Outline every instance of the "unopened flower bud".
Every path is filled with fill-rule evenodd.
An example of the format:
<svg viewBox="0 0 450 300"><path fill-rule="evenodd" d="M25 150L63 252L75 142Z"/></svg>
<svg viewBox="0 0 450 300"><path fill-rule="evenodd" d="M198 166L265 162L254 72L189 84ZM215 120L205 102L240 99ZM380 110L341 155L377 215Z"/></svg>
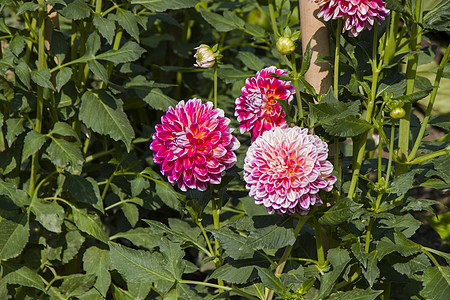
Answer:
<svg viewBox="0 0 450 300"><path fill-rule="evenodd" d="M216 62L217 55L216 57L216 55L209 46L205 44L201 44L200 46L195 48L197 51L194 56L196 59L196 64L194 64L194 66L207 69L213 67Z"/></svg>
<svg viewBox="0 0 450 300"><path fill-rule="evenodd" d="M281 55L287 55L291 53L295 50L295 46L293 41L288 37L280 37L277 42L276 45L276 47L278 51Z"/></svg>

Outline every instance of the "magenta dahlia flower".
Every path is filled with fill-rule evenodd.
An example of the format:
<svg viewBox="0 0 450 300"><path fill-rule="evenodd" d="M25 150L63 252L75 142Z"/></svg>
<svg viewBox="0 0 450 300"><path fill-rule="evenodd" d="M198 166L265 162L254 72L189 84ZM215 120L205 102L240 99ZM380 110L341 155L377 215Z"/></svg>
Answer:
<svg viewBox="0 0 450 300"><path fill-rule="evenodd" d="M318 194L319 190L331 191L332 187L336 180L335 176L331 174L334 166L327 160L328 152L327 144L316 135L308 134L307 129L299 127L276 127L271 130L265 132L254 141L247 151L244 166L244 179L246 183L246 188L250 190L249 195L254 197L256 204L264 205L270 213L275 212L281 214L286 213L293 214L297 212L301 214L306 214L312 205L321 205L322 201Z"/></svg>
<svg viewBox="0 0 450 300"><path fill-rule="evenodd" d="M156 125L156 129L150 149L154 151L154 162L161 164L161 171L168 179L170 183L175 184L183 191L187 191L187 188L197 189L203 191L207 189L208 183L219 184L226 170L236 164L236 156L234 152L240 145L237 139L230 133L234 130L229 128L230 121L221 109L213 109L213 104L209 102L202 104L201 100L193 98L186 102L180 101L175 108L170 107L167 112L161 119L161 124Z"/></svg>
<svg viewBox="0 0 450 300"><path fill-rule="evenodd" d="M274 65L259 71L254 77L246 79L246 83L242 90L242 95L237 98L235 102L236 106L235 115L240 123L240 132L243 133L250 131L251 133L252 141L264 132L274 127L287 125L284 119L285 114L277 100L286 100L290 103L293 98L295 90L290 81L286 81L270 76L270 74L275 74L283 76L287 76L287 70L277 69Z"/></svg>
<svg viewBox="0 0 450 300"><path fill-rule="evenodd" d="M381 0L313 0L322 7L317 17L322 17L326 21L333 19L344 18L343 32L345 31L349 31L349 35L356 37L364 28L371 29L375 21L378 23L388 15L389 11L385 6L385 2Z"/></svg>

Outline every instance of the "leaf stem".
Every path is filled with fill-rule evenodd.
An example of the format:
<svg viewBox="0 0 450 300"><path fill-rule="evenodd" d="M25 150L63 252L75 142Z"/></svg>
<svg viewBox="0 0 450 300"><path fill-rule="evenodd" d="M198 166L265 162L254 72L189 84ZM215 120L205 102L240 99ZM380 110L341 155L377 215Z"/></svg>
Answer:
<svg viewBox="0 0 450 300"><path fill-rule="evenodd" d="M43 70L45 67L45 27L46 6L44 0L39 0L38 3L42 5L39 9L39 13L38 44L38 71ZM34 131L41 133L42 129L43 112L44 102L43 94L44 92L44 88L38 84L37 89L37 100L36 119ZM29 195L33 195L34 193L36 181L38 165L39 150L32 155L32 160L30 180L29 191Z"/></svg>
<svg viewBox="0 0 450 300"><path fill-rule="evenodd" d="M228 291L233 292L247 298L248 299L252 299L257 300L259 299L247 293L233 287L226 286L220 285L215 284L206 282L195 281L189 280L180 280L177 282L181 283L186 284L200 285L214 288L221 289Z"/></svg>
<svg viewBox="0 0 450 300"><path fill-rule="evenodd" d="M279 33L278 34L278 29L276 21L275 12L275 1L273 0L269 0L268 7L269 5L269 11L271 23L274 35L277 37Z"/></svg>
<svg viewBox="0 0 450 300"><path fill-rule="evenodd" d="M342 18L339 17L336 30L336 40L334 68L334 82L333 86L334 88L333 93L334 91L334 96L338 101L339 93L339 72L340 50L340 42L342 27ZM341 177L342 173L339 167L339 142L337 137L334 137L334 170L337 170L338 174L338 182L341 182ZM338 188L335 189L336 192L333 195L335 201L338 201L340 197L340 192Z"/></svg>
<svg viewBox="0 0 450 300"><path fill-rule="evenodd" d="M430 97L422 124L414 145L411 152L408 157L408 160L412 160L416 154L425 132L431 113L437 94L438 89L439 87L440 81L442 77L445 66L449 60L450 50L450 44L446 50L442 59L439 65L435 78L434 84L434 88L432 92Z"/></svg>
<svg viewBox="0 0 450 300"><path fill-rule="evenodd" d="M280 277L281 274L287 261L288 260L293 247L293 245L288 245L285 249L278 265L274 273L276 277ZM294 230L294 235L296 239L301 229L306 222L309 218L309 216L304 216L298 215L298 222ZM273 298L274 292L273 290L268 290L267 297L266 295L266 300L270 300Z"/></svg>
<svg viewBox="0 0 450 300"><path fill-rule="evenodd" d="M372 59L371 63L372 67L372 79L371 94L368 102L365 120L370 123L375 104L376 94L379 72L379 68L377 63L378 29L378 24L375 22L373 29L374 30L373 37ZM367 141L367 133L368 132L364 133L356 139L354 139L354 144L357 139L358 141L355 145L355 149L357 149L357 153L356 158L354 165L353 172L348 195L349 198L353 199L355 192L364 154ZM355 153L353 153L353 157L355 157Z"/></svg>
<svg viewBox="0 0 450 300"><path fill-rule="evenodd" d="M218 94L218 85L217 68L217 60L214 65L214 98L214 108L218 108L218 100L217 102Z"/></svg>
<svg viewBox="0 0 450 300"><path fill-rule="evenodd" d="M398 148L398 155L400 163L396 164L396 170L399 175L406 173L409 166L401 162L407 162L409 146L410 128L411 104L405 104L403 107L406 113L404 118L400 119ZM422 13L423 9L422 4L423 0L415 0L415 6L414 19L412 23L411 33L409 43L409 50L412 52L417 51L420 47L422 35L419 30L420 29L419 24L422 20ZM407 85L405 94L408 95L413 93L418 63L418 53L417 53L410 56L407 61L406 73Z"/></svg>
<svg viewBox="0 0 450 300"><path fill-rule="evenodd" d="M297 70L295 55L295 53L293 52L290 57L291 63L292 65L294 81L294 85L296 96L298 111L298 115L299 119L303 122L303 114L302 101L300 96L299 89L298 80L299 78Z"/></svg>
<svg viewBox="0 0 450 300"><path fill-rule="evenodd" d="M196 222L197 225L201 230L206 242L210 253L208 255L209 257L213 257L214 255L214 251L211 244L206 232L201 222L201 220L197 219Z"/></svg>
<svg viewBox="0 0 450 300"><path fill-rule="evenodd" d="M391 171L393 156L394 149L395 131L395 121L396 120L392 119L391 132L390 138L389 153L389 157L387 169L386 173L385 188L386 189L388 188Z"/></svg>
<svg viewBox="0 0 450 300"><path fill-rule="evenodd" d="M365 245L365 253L369 253L370 247L371 232L374 222L374 218L372 217L370 217L370 219L368 227L366 234ZM379 196L381 195L383 194L379 194Z"/></svg>

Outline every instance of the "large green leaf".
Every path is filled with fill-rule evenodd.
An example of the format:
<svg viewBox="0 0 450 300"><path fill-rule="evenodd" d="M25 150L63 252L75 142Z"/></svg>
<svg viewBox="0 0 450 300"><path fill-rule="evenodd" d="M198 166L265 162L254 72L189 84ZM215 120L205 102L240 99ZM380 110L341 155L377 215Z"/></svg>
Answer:
<svg viewBox="0 0 450 300"><path fill-rule="evenodd" d="M24 142L22 156L22 161L23 161L33 154L41 149L44 144L46 140L46 136L33 130L30 130L25 137Z"/></svg>
<svg viewBox="0 0 450 300"><path fill-rule="evenodd" d="M380 295L383 293L383 290L377 291L379 290L374 290L368 289L364 290L360 289L355 289L349 291L343 292L339 292L330 296L328 299L331 300L350 300L348 299L355 300L374 300Z"/></svg>
<svg viewBox="0 0 450 300"><path fill-rule="evenodd" d="M64 277L63 282L59 288L59 291L68 299L73 297L76 298L83 295L92 288L95 282L96 278L96 274L72 274Z"/></svg>
<svg viewBox="0 0 450 300"><path fill-rule="evenodd" d="M264 286L272 290L278 295L281 297L286 294L286 291L280 279L274 275L274 273L265 268L257 267L256 267L259 276Z"/></svg>
<svg viewBox="0 0 450 300"><path fill-rule="evenodd" d="M430 267L426 269L423 275L423 283L424 289L420 292L426 299L435 300L447 300L450 293L450 267L443 267Z"/></svg>
<svg viewBox="0 0 450 300"><path fill-rule="evenodd" d="M114 18L122 28L136 40L139 41L139 35L138 18L135 14L128 10L117 8L116 11L116 15L115 13Z"/></svg>
<svg viewBox="0 0 450 300"><path fill-rule="evenodd" d="M109 271L111 264L109 250L103 249L93 246L86 250L83 256L83 268L87 274L95 274L97 277L95 284L95 287L105 298L111 282L111 277Z"/></svg>
<svg viewBox="0 0 450 300"><path fill-rule="evenodd" d="M85 240L85 238L78 230L74 229L67 232L65 236L66 248L63 252L63 256L62 263L65 264L71 261L76 255L80 253L81 246L82 246Z"/></svg>
<svg viewBox="0 0 450 300"><path fill-rule="evenodd" d="M110 249L110 255L113 267L129 282L154 283L158 290L165 292L174 284L176 280L171 273L167 270L162 258L161 255L156 252L152 253L147 251L140 250L136 250L114 243L109 243Z"/></svg>
<svg viewBox="0 0 450 300"><path fill-rule="evenodd" d="M9 284L13 284L21 286L25 286L35 288L40 290L45 291L43 282L40 276L36 272L29 268L21 264L14 262L6 261L2 261L1 265L3 269L3 280Z"/></svg>
<svg viewBox="0 0 450 300"><path fill-rule="evenodd" d="M94 179L90 178L85 178L81 176L77 175L72 175L68 173L65 173L66 179L64 183L68 190L77 201L90 204L97 209L103 212L103 203L97 183Z"/></svg>
<svg viewBox="0 0 450 300"><path fill-rule="evenodd" d="M88 91L83 94L81 98L81 102L79 118L89 127L96 132L102 134L107 134L116 141L120 140L124 142L128 151L130 150L131 142L135 136L134 131L122 107L123 105L121 100L105 92L100 92L98 95Z"/></svg>
<svg viewBox="0 0 450 300"><path fill-rule="evenodd" d="M76 20L83 19L89 17L91 11L89 7L85 1L79 0L75 0L67 5L67 6L63 8L61 12L63 16L69 19Z"/></svg>
<svg viewBox="0 0 450 300"><path fill-rule="evenodd" d="M144 227L140 227L133 229L131 229L125 232L120 232L111 237L111 240L119 238L124 238L130 241L134 245L138 247L143 247L151 250L154 248L159 246L161 242L162 234L155 233L152 229L147 227L143 228Z"/></svg>
<svg viewBox="0 0 450 300"><path fill-rule="evenodd" d="M238 29L243 28L245 22L241 19L237 17L233 18L232 15L236 16L235 15L231 12L225 11L229 14L225 17L219 14L207 11L203 9L200 9L200 12L203 18L218 31L221 32L226 32L230 31L234 29ZM237 18L241 21L239 21L235 18Z"/></svg>
<svg viewBox="0 0 450 300"><path fill-rule="evenodd" d="M319 293L315 299L322 299L330 294L331 291L336 282L337 279L344 270L347 264L351 260L347 250L338 248L333 248L328 251L328 258L333 266L333 270L328 272L322 276L320 288Z"/></svg>
<svg viewBox="0 0 450 300"><path fill-rule="evenodd" d="M78 229L107 244L108 238L105 232L104 232L98 219L95 218L87 213L86 210L81 210L73 206L72 205L72 210L74 218L74 221L78 228Z"/></svg>
<svg viewBox="0 0 450 300"><path fill-rule="evenodd" d="M343 198L336 203L327 211L319 219L320 224L327 225L337 225L341 223L345 222L351 218L355 211L364 205L355 202L349 198Z"/></svg>
<svg viewBox="0 0 450 300"><path fill-rule="evenodd" d="M24 85L28 88L31 89L30 80L30 70L28 65L24 60L20 60L16 67L15 68L15 72Z"/></svg>
<svg viewBox="0 0 450 300"><path fill-rule="evenodd" d="M246 248L263 249L278 249L289 245L293 245L296 239L292 228L286 228L279 225L272 225L267 227L261 228L256 229L258 230L252 231L249 235L246 244L242 247Z"/></svg>
<svg viewBox="0 0 450 300"><path fill-rule="evenodd" d="M56 86L58 93L64 85L69 81L72 75L72 69L68 67L64 67L60 69L56 76Z"/></svg>
<svg viewBox="0 0 450 300"><path fill-rule="evenodd" d="M34 198L31 204L31 210L34 214L39 222L48 230L57 233L61 233L61 226L64 220L64 210L61 206L56 203L52 203L48 201L43 200L39 198Z"/></svg>
<svg viewBox="0 0 450 300"><path fill-rule="evenodd" d="M25 246L28 242L29 236L29 226L27 213L14 214L12 213L7 215L2 213L0 220L0 260L2 260L16 257L21 253Z"/></svg>
<svg viewBox="0 0 450 300"><path fill-rule="evenodd" d="M248 68L255 71L259 71L263 69L265 64L259 57L254 54L250 52L244 51L240 51L237 56L237 58L241 60Z"/></svg>
<svg viewBox="0 0 450 300"><path fill-rule="evenodd" d="M248 263L246 266L242 266L238 267L230 264L226 264L216 269L210 276L210 278L219 278L225 281L237 284L243 284L249 282L257 277L257 271L255 267L252 263Z"/></svg>
<svg viewBox="0 0 450 300"><path fill-rule="evenodd" d="M131 0L131 4L138 4L142 5L148 9L151 10L159 12L165 11L169 9L180 9L187 8L195 6L198 2L199 1L193 0Z"/></svg>
<svg viewBox="0 0 450 300"><path fill-rule="evenodd" d="M170 106L176 106L178 102L170 97L164 94L161 90L157 88L154 88L142 99L153 108L159 110L166 112Z"/></svg>
<svg viewBox="0 0 450 300"><path fill-rule="evenodd" d="M7 182L0 180L0 195L4 195L8 197L8 198L12 200L16 206L21 207L27 205L29 205L31 200L27 193L23 190L19 189L18 190L16 185L12 183Z"/></svg>
<svg viewBox="0 0 450 300"><path fill-rule="evenodd" d="M51 76L50 71L47 67L47 69L39 70L35 70L31 72L31 79L38 85L44 88L48 88L52 90L54 90L54 87L50 80Z"/></svg>
<svg viewBox="0 0 450 300"><path fill-rule="evenodd" d="M136 60L146 51L136 43L131 41L130 41L126 43L121 47L117 50L110 50L95 56L95 59L104 60L110 61L117 64L122 63L131 62Z"/></svg>
<svg viewBox="0 0 450 300"><path fill-rule="evenodd" d="M80 174L81 170L84 160L81 150L81 144L77 142L76 143L72 143L64 139L52 137L51 136L52 140L49 147L47 149L47 153L51 161L57 166L61 168L65 169L74 174Z"/></svg>
<svg viewBox="0 0 450 300"><path fill-rule="evenodd" d="M185 196L175 191L172 185L171 185L167 182L160 180L154 180L155 184L155 189L157 194L165 204L175 210L180 210L180 200L184 200Z"/></svg>
<svg viewBox="0 0 450 300"><path fill-rule="evenodd" d="M115 33L116 25L114 21L108 18L104 18L101 14L95 12L93 20L93 24L97 29L102 36L106 39L108 43L112 45Z"/></svg>
<svg viewBox="0 0 450 300"><path fill-rule="evenodd" d="M24 121L24 119L20 118L10 118L6 120L7 132L5 137L9 147L13 144L16 139L16 137L25 131L25 129L23 125Z"/></svg>
<svg viewBox="0 0 450 300"><path fill-rule="evenodd" d="M393 265L394 269L401 274L405 275L410 276L416 273L416 272L420 272L423 271L430 266L430 261L426 255L422 253L405 262L399 262Z"/></svg>
<svg viewBox="0 0 450 300"><path fill-rule="evenodd" d="M214 230L211 230L216 240L218 240L221 247L225 249L227 254L234 259L242 259L251 258L255 252L250 248L245 247L245 245L247 238L225 227Z"/></svg>
<svg viewBox="0 0 450 300"><path fill-rule="evenodd" d="M163 255L165 260L164 264L167 270L171 273L173 278L180 280L182 275L184 272L185 266L182 259L185 255L185 252L181 248L180 244L171 242L167 239L162 239L160 246L160 251Z"/></svg>

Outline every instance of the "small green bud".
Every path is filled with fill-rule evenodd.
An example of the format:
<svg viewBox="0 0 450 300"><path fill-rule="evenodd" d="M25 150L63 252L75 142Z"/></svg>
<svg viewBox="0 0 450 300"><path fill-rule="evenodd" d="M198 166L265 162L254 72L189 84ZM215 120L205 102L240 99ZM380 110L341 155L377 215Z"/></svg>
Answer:
<svg viewBox="0 0 450 300"><path fill-rule="evenodd" d="M277 42L276 45L277 51L282 55L287 55L291 53L295 50L295 45L293 41L288 37L280 37Z"/></svg>
<svg viewBox="0 0 450 300"><path fill-rule="evenodd" d="M401 107L397 107L390 111L390 116L394 119L400 119L404 117L406 113L404 109Z"/></svg>
<svg viewBox="0 0 450 300"><path fill-rule="evenodd" d="M196 64L194 64L194 66L207 69L213 67L216 62L217 56L209 46L205 44L201 44L200 46L195 48L197 51L194 56L196 59Z"/></svg>

